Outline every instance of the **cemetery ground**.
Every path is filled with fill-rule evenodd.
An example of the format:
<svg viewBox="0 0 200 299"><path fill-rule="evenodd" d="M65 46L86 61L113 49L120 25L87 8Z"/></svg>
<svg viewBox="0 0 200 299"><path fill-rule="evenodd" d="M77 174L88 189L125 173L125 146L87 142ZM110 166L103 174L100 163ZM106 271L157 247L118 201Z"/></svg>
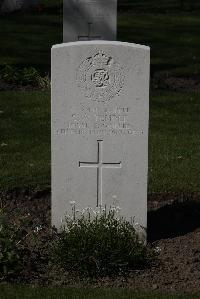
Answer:
<svg viewBox="0 0 200 299"><path fill-rule="evenodd" d="M129 277L107 278L94 281L77 282L59 269L50 269L46 267L46 250L51 241L50 227L50 90L30 84L23 85L13 78L0 80L0 158L0 189L1 207L13 222L18 223L23 219L24 223L21 228L25 236L30 233L31 239L27 239L29 256L24 259L25 268L15 276L9 276L10 282L31 284L80 286L80 298L114 298L134 298L131 290L113 290L117 288L146 289L154 293L148 293L148 298L165 298L165 296L157 295L157 291L168 292L190 292L189 298L194 298L190 293L200 292L200 183L199 179L200 159L199 117L200 113L199 95L200 61L199 51L200 43L200 19L198 10L180 12L177 8L172 9L167 5L159 11L156 5L147 13L144 7L133 13L121 6L119 18L119 40L150 45L152 59L151 74L150 126L149 147L148 220L148 244L158 251L158 257L153 265L145 269L132 272ZM32 13L26 14L17 13L0 19L0 33L3 46L0 50L0 64L6 63L20 69L27 67L35 67L43 77L50 69L50 45L62 42L62 18L61 3L54 6L53 2L46 1L46 6L41 14ZM18 289L3 285L1 294L5 293L5 298L10 298L17 291L20 299L27 292L38 292L36 297L48 296L49 290L37 289L30 291L22 288ZM98 288L89 291L81 289L84 284ZM99 287L112 287L112 290L99 291ZM57 292L61 298L64 291L55 289L50 292ZM73 296L74 289L70 289L68 297ZM172 298L179 298L175 293Z"/></svg>
<svg viewBox="0 0 200 299"><path fill-rule="evenodd" d="M60 288L56 287L54 288L50 288L24 287L14 286L9 285L9 288L4 286L0 287L1 299L21 298L25 298L36 299L34 298L43 299L41 298L50 299L54 299L58 298L65 299L65 298L70 299L95 299L93 298L102 299L102 298L109 299L115 298L118 299L188 299L188 295L162 295L156 292L151 292L147 293L147 292L136 291L129 289L116 289L102 288L104 289L96 288ZM198 299L199 297L191 294L189 299Z"/></svg>
<svg viewBox="0 0 200 299"><path fill-rule="evenodd" d="M147 292L136 291L129 289L119 289L121 288L116 289L102 288L104 289L96 288L62 288L54 287L56 288L51 288L23 287L9 285L9 288L4 286L0 287L1 299L21 298L25 298L36 299L34 298L43 299L41 298L50 299L54 299L58 298L65 299L65 298L70 299L95 299L93 298L102 299L102 298L109 299L115 298L118 299L188 299L188 295L162 295L156 292L151 292L147 293ZM198 299L199 297L191 294L189 299Z"/></svg>

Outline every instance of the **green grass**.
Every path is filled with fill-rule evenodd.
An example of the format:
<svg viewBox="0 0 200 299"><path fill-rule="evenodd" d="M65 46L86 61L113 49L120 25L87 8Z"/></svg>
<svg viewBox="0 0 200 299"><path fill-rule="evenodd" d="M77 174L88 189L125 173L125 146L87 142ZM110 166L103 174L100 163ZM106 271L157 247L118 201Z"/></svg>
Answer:
<svg viewBox="0 0 200 299"><path fill-rule="evenodd" d="M199 53L200 43L200 1L192 1L196 8L191 11L180 10L180 0L169 0L165 1L151 0L136 1L130 0L127 1L119 1L118 26L118 40L150 45L151 49L151 66L152 74L163 72L175 75L195 76L200 74L200 57ZM33 66L44 71L50 71L50 49L53 44L62 43L62 1L46 0L43 14L33 13L16 13L0 17L0 34L2 47L0 47L0 64L6 63L21 66ZM187 9L190 5L190 1L184 0ZM128 5L129 10L122 9Z"/></svg>
<svg viewBox="0 0 200 299"><path fill-rule="evenodd" d="M184 6L180 7L181 0L168 0L164 1L156 0L119 0L118 29L118 40L150 45L151 49L151 74L159 76L164 73L173 76L200 77L200 57L199 53L200 43L200 1L183 0ZM200 167L200 126L199 122L200 108L199 94L191 93L178 93L165 91L152 93L150 104L149 168L149 192L184 192L200 191L199 171ZM50 185L50 93L41 91L23 92L9 91L11 92L0 92L0 190L6 190L18 187L34 187L45 188ZM50 72L50 49L53 44L62 43L62 0L44 0L44 10L43 14L33 13L14 13L10 15L0 17L0 34L1 40L0 55L0 65L5 63L15 65L20 68L32 66L43 72ZM162 295L154 292L142 293L127 289L47 288L40 288L0 285L0 299L25 298L75 298L134 299L198 299L200 295Z"/></svg>
<svg viewBox="0 0 200 299"><path fill-rule="evenodd" d="M30 299L44 299L42 298L49 299L58 299L56 298L65 299L63 298L72 299L132 299L189 299L187 298L194 299L200 299L200 294L192 295L193 294L187 295L172 295L168 294L162 295L156 292L137 292L133 290L129 289L108 289L96 288L92 289L86 288L46 288L26 287L18 286L4 285L0 287L1 299L21 299L25 298Z"/></svg>
<svg viewBox="0 0 200 299"><path fill-rule="evenodd" d="M1 44L4 45L0 47L0 64L6 63L9 64L13 64L19 67L28 66L32 66L43 71L50 71L50 52L52 44L62 43L62 11L58 6L54 7L49 7L44 10L47 13L43 14L19 13L13 13L13 14L0 17L0 30Z"/></svg>
<svg viewBox="0 0 200 299"><path fill-rule="evenodd" d="M150 102L150 127L149 150L149 192L170 191L179 192L196 191L200 190L199 172L200 166L200 136L199 123L200 107L199 94L191 93L187 94L163 91L152 94ZM0 189L8 189L16 187L33 186L38 186L42 188L50 185L50 96L49 92L41 92L37 91L29 92L17 92L12 91L0 93L0 129L0 167L1 171L0 176Z"/></svg>
<svg viewBox="0 0 200 299"><path fill-rule="evenodd" d="M186 94L174 92L158 92L152 96L150 103L150 128L149 151L149 191L153 192L162 191L200 191L199 171L200 167L200 124L199 120L200 110L200 94L190 93Z"/></svg>
<svg viewBox="0 0 200 299"><path fill-rule="evenodd" d="M160 12L167 13L171 12L190 11L196 11L200 8L200 4L198 0L167 0L163 1L157 0L118 0L118 2L119 8L124 9L132 9L133 11L142 12L140 11Z"/></svg>
<svg viewBox="0 0 200 299"><path fill-rule="evenodd" d="M0 167L1 171L0 176L0 189L6 189L24 186L33 186L38 185L42 187L50 184L50 100L50 96L48 92L42 92L37 91L33 92L1 92L0 95L0 146Z"/></svg>
<svg viewBox="0 0 200 299"><path fill-rule="evenodd" d="M180 9L180 1L174 0L159 1L155 0L128 0L119 2L118 29L118 40L151 45L151 69L152 75L159 76L164 73L169 75L193 77L199 78L200 72L200 57L199 53L200 43L200 5L198 1L192 1L196 8L192 10L190 0L184 0L184 7ZM199 113L200 107L198 94L190 93L163 92L152 93L150 111L149 173L149 192L168 191L200 191L198 176L200 163ZM0 189L6 189L25 186L38 186L42 188L50 185L50 96L48 92L15 92L0 92L0 118ZM15 13L0 17L0 34L2 47L0 47L0 65L4 63L12 64L21 67L33 66L39 70L50 71L50 49L53 44L62 42L62 1L44 0L44 13Z"/></svg>
<svg viewBox="0 0 200 299"><path fill-rule="evenodd" d="M151 72L153 76L156 73L164 72L170 75L195 76L200 74L200 58L199 54L200 42L200 19L199 15L194 15L185 13L175 14L148 14L150 13L142 14L126 13L119 16L119 32L118 36L119 40L132 42L147 45L151 47Z"/></svg>

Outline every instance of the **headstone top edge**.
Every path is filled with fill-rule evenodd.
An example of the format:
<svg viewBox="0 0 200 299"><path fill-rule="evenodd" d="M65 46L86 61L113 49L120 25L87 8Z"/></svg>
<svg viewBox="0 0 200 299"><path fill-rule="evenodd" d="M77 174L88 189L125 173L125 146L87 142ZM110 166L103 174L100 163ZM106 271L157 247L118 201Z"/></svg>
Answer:
<svg viewBox="0 0 200 299"><path fill-rule="evenodd" d="M88 45L111 45L126 46L134 48L142 49L145 50L150 51L150 47L148 46L132 43L116 41L92 40L94 41L82 41L70 42L66 43L56 44L52 46L52 50L60 48L75 46Z"/></svg>

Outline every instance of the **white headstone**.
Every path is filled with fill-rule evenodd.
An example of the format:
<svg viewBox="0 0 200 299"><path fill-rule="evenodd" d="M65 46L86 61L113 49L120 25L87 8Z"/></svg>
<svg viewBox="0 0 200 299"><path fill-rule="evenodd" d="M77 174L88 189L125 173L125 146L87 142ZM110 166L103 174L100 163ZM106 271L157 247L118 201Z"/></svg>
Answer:
<svg viewBox="0 0 200 299"><path fill-rule="evenodd" d="M117 16L117 0L64 0L63 21L63 41L66 42L80 41L95 40L116 40Z"/></svg>
<svg viewBox="0 0 200 299"><path fill-rule="evenodd" d="M135 218L136 222L145 228L147 223L147 180L148 158L148 125L149 103L149 48L141 45L117 42L95 41L91 42L80 42L56 45L52 49L52 224L59 228L66 214L70 214L72 209L70 202L74 205L75 209L81 211L87 207L91 208L119 206L121 210L120 214L128 219Z"/></svg>

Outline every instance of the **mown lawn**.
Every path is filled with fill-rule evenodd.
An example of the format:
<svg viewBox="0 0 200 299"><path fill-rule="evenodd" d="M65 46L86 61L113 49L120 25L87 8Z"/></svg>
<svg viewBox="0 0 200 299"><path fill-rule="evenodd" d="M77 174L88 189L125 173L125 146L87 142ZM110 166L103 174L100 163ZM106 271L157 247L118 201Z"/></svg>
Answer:
<svg viewBox="0 0 200 299"><path fill-rule="evenodd" d="M166 13L174 13L185 11L189 11L189 12L193 11L198 11L199 8L200 10L200 4L198 0L192 0L194 1L188 0L167 0L163 1L157 0L118 0L118 8L125 9L127 9L139 12L147 11L153 13L159 12Z"/></svg>
<svg viewBox="0 0 200 299"><path fill-rule="evenodd" d="M200 95L193 93L183 93L162 91L152 94L150 101L150 114L149 147L149 192L166 191L168 192L173 191L179 192L186 191L199 191L200 189L199 173L200 165L200 123L199 119L200 113Z"/></svg>
<svg viewBox="0 0 200 299"><path fill-rule="evenodd" d="M169 14L149 13L135 14L132 12L129 14L126 12L119 17L119 25L118 36L119 40L132 42L140 44L144 44L150 46L151 50L151 71L152 75L158 74L157 76L164 72L165 74L178 76L196 76L200 74L200 57L199 53L200 45L200 19L199 15L184 13Z"/></svg>
<svg viewBox="0 0 200 299"><path fill-rule="evenodd" d="M125 41L147 45L151 46L151 69L152 75L163 73L186 76L196 76L200 74L200 57L199 53L200 43L200 5L199 1L192 1L194 7L192 11L190 8L190 0L183 0L185 9L180 9L180 1L176 0L169 0L165 1L151 0L135 1L131 0L121 1L118 4L118 40ZM62 43L62 1L45 0L42 13L16 13L0 17L0 34L1 40L0 55L0 65L4 63L13 64L20 67L25 66L33 66L42 71L50 72L50 49L53 44Z"/></svg>
<svg viewBox="0 0 200 299"><path fill-rule="evenodd" d="M0 168L0 189L11 189L16 187L31 186L38 186L42 188L50 184L50 154L51 150L50 145L50 97L49 92L43 92L35 91L33 92L1 92L0 95Z"/></svg>
<svg viewBox="0 0 200 299"><path fill-rule="evenodd" d="M137 292L133 290L129 289L108 289L96 288L92 289L86 288L45 288L27 287L6 285L0 287L1 299L21 299L25 298L30 299L44 299L42 298L49 299L58 299L56 298L65 299L63 298L70 299L130 299L200 299L200 294L196 294L184 295L160 294L156 292Z"/></svg>
<svg viewBox="0 0 200 299"><path fill-rule="evenodd" d="M62 43L62 1L45 0L41 2L45 5L41 14L34 12L15 12L9 15L0 16L0 35L1 39L0 54L0 65L5 63L17 66L21 68L25 66L32 66L44 72L50 72L50 50L52 45L58 43Z"/></svg>
<svg viewBox="0 0 200 299"><path fill-rule="evenodd" d="M150 107L149 171L149 192L168 191L200 191L200 184L198 177L200 161L199 115L200 109L199 94L162 91L154 91L151 96ZM119 1L118 30L118 40L151 45L151 72L153 77L158 77L164 73L170 76L182 76L191 78L200 76L200 25L199 10L188 11L190 4L188 0L183 1L186 9L180 10L180 3L174 0L169 0L162 4L159 0L130 1L132 0ZM50 95L48 91L18 92L0 92L0 176L0 189L6 189L25 186L38 186L42 188L50 185ZM50 49L53 44L62 42L62 1L45 0L43 13L15 13L8 16L0 16L0 34L1 38L0 57L0 65L4 63L12 64L19 67L28 66L33 66L44 72L50 71ZM195 2L196 7L199 8L199 4Z"/></svg>
<svg viewBox="0 0 200 299"><path fill-rule="evenodd" d="M143 44L151 46L151 77L160 77L164 74L168 76L200 77L200 57L199 53L200 45L200 2L187 0L168 0L164 1L156 0L119 0L118 29L118 40ZM191 192L200 191L199 171L200 167L200 107L199 94L191 92L185 93L181 92L159 91L151 92L150 107L149 166L149 192ZM0 190L6 190L18 187L37 187L43 189L51 185L50 169L50 155L51 151L50 142L50 91L0 91ZM42 73L50 71L50 49L53 44L62 43L62 0L43 0L44 6L42 13L15 13L0 17L0 35L1 39L0 54L0 66L6 63L20 67L33 66ZM0 285L0 299L45 298L102 299L148 299L200 299L200 294L192 295L162 295L155 292L142 293L127 289L52 288L42 288L7 285ZM182 8L180 2L184 3Z"/></svg>
<svg viewBox="0 0 200 299"><path fill-rule="evenodd" d="M157 91L152 94L150 101L150 126L149 149L149 192L170 191L200 191L199 173L200 165L200 153L199 122L200 108L199 95L194 93L187 94L163 91ZM41 91L21 92L10 91L10 92L0 92L0 167L1 171L0 178L0 189L11 189L15 187L39 186L41 189L50 186L50 120L50 93Z"/></svg>

